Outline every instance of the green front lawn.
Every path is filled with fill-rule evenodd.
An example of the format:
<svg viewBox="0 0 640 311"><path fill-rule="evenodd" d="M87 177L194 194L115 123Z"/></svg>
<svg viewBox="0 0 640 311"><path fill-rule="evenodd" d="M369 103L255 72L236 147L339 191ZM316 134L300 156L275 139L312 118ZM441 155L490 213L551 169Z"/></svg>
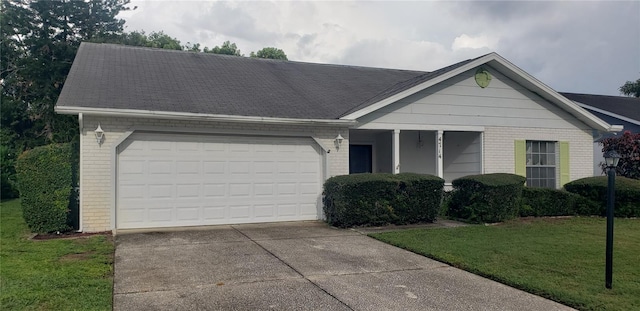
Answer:
<svg viewBox="0 0 640 311"><path fill-rule="evenodd" d="M0 203L0 310L108 310L112 308L113 257L114 247L111 239L104 236L96 236L67 240L55 240L37 241L29 240L30 233L22 217L19 199Z"/></svg>
<svg viewBox="0 0 640 311"><path fill-rule="evenodd" d="M554 218L521 219L494 226L480 225L456 228L434 229L416 229L403 231L373 234L372 237L469 271L582 310L640 310L640 219L615 219L614 239L613 289L607 290L604 286L606 224L604 218L588 218L578 217L558 219Z"/></svg>

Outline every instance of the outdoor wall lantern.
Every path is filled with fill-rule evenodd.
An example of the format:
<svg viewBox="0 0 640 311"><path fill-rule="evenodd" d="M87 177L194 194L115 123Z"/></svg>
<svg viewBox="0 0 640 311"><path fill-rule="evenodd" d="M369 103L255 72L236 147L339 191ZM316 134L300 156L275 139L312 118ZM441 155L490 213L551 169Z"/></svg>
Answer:
<svg viewBox="0 0 640 311"><path fill-rule="evenodd" d="M608 290L612 288L612 266L613 244L614 207L615 185L616 167L618 164L620 156L615 150L610 150L604 153L605 163L606 163L608 179L607 196L607 207L606 214L607 218L606 247L606 256L605 279L605 286Z"/></svg>
<svg viewBox="0 0 640 311"><path fill-rule="evenodd" d="M103 129L102 129L100 124L99 124L95 131L94 131L97 143L99 144L97 145L101 145L102 142L104 137L104 133Z"/></svg>
<svg viewBox="0 0 640 311"><path fill-rule="evenodd" d="M340 133L339 133L334 140L335 145L337 150L339 150L344 139L341 135Z"/></svg>

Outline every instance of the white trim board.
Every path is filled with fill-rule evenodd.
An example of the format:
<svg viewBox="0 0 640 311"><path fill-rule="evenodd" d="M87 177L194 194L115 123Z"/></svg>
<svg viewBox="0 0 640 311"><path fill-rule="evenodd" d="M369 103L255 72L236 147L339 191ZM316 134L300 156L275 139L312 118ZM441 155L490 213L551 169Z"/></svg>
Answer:
<svg viewBox="0 0 640 311"><path fill-rule="evenodd" d="M89 115L140 118L148 118L178 120L189 120L212 121L240 123L282 124L303 125L334 126L353 126L358 122L354 120L328 119L306 119L265 117L226 115L210 114L175 112L126 109L94 108L59 106L55 106L55 112L62 114L68 114L75 115L81 113Z"/></svg>

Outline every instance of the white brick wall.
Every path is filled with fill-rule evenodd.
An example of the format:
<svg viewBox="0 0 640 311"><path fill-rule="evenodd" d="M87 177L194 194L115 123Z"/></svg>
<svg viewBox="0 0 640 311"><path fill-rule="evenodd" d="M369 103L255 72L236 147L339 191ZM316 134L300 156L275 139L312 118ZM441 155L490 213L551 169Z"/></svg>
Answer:
<svg viewBox="0 0 640 311"><path fill-rule="evenodd" d="M484 169L485 173L515 173L515 151L514 140L569 141L570 165L570 176L571 180L592 176L593 158L593 140L590 130L578 129L551 129L529 128L497 127L486 127L484 134Z"/></svg>
<svg viewBox="0 0 640 311"><path fill-rule="evenodd" d="M329 172L330 176L348 174L348 131L347 127L321 126L306 127L287 125L246 124L198 121L185 121L95 116L84 115L84 126L81 137L82 143L81 184L81 206L82 230L86 232L108 231L112 229L111 212L114 197L112 188L114 168L112 161L114 144L121 139L126 132L134 128L145 127L170 132L174 130L185 130L204 131L227 130L250 131L275 134L309 133L331 151L328 155L329 159ZM99 122L105 133L102 145L97 144L94 133ZM334 139L339 132L344 138L341 150L335 150Z"/></svg>

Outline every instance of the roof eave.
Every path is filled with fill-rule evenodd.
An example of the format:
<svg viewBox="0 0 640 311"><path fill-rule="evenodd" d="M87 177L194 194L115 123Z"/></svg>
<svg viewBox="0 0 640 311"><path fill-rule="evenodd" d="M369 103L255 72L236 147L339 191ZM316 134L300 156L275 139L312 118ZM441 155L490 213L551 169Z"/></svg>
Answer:
<svg viewBox="0 0 640 311"><path fill-rule="evenodd" d="M325 119L306 119L290 118L268 117L242 116L230 115L209 114L178 112L156 111L147 110L125 109L95 108L65 106L56 106L55 111L60 114L76 115L80 113L87 115L109 116L116 117L125 117L148 118L171 120L196 121L215 121L233 123L249 123L272 124L306 125L329 126L345 126L350 127L357 124L357 120Z"/></svg>

